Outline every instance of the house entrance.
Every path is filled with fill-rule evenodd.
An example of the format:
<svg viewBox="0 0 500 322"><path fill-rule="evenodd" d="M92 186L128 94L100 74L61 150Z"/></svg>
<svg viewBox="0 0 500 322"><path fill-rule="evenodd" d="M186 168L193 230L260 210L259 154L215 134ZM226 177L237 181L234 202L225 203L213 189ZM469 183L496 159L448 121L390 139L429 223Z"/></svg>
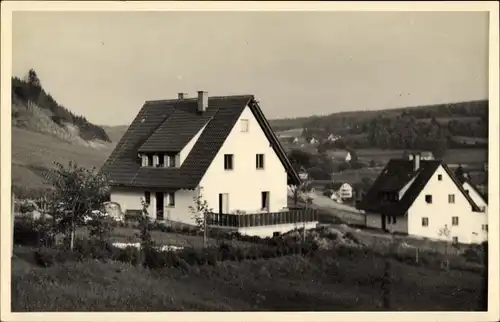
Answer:
<svg viewBox="0 0 500 322"><path fill-rule="evenodd" d="M164 220L164 193L162 192L156 192L156 219L159 220Z"/></svg>

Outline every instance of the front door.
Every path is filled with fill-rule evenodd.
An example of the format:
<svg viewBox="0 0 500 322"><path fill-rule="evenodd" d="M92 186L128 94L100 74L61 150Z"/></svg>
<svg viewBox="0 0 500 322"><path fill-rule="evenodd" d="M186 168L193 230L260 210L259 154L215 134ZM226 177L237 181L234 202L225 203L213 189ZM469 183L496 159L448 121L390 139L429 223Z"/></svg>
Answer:
<svg viewBox="0 0 500 322"><path fill-rule="evenodd" d="M163 216L164 208L164 193L162 192L156 192L155 197L156 195L156 219L159 220L164 220L164 214Z"/></svg>
<svg viewBox="0 0 500 322"><path fill-rule="evenodd" d="M387 216L385 215L381 215L381 227L383 231L387 231L387 227L386 222L387 224Z"/></svg>
<svg viewBox="0 0 500 322"><path fill-rule="evenodd" d="M219 196L219 214L225 214L229 213L229 197L228 193L220 193Z"/></svg>

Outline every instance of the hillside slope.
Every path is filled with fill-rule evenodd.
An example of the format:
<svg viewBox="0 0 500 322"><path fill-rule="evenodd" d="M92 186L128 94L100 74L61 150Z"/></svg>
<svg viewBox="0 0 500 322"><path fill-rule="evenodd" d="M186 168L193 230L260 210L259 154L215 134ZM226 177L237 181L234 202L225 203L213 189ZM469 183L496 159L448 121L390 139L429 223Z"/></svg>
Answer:
<svg viewBox="0 0 500 322"><path fill-rule="evenodd" d="M53 162L56 161L66 164L70 161L76 161L79 165L87 167L99 167L103 164L113 148L115 144L108 144L98 149L88 146L83 146L63 141L56 137L43 133L39 133L24 129L12 127L12 184L18 188L39 188L45 186L43 180L43 173L48 169L53 167Z"/></svg>
<svg viewBox="0 0 500 322"><path fill-rule="evenodd" d="M46 171L54 166L54 160L66 164L70 161L74 161L85 167L100 167L105 161L121 135L117 134L111 140L105 130L101 127L91 123L85 117L76 115L56 102L54 98L44 90L34 70L30 70L25 80L14 77L12 79L11 105L12 129L12 183L13 189L16 193L45 186L43 178Z"/></svg>

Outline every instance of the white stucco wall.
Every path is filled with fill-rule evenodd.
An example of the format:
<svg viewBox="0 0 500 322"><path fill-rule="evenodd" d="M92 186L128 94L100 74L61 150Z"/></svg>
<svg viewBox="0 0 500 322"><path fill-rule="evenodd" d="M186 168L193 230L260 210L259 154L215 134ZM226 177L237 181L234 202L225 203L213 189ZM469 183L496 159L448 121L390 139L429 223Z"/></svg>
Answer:
<svg viewBox="0 0 500 322"><path fill-rule="evenodd" d="M149 215L156 220L156 192L162 190L155 189L123 188L114 188L111 190L110 201L119 203L124 213L127 210L138 210L142 209L141 200L145 195L145 191L150 191L151 195L150 205L148 209ZM175 206L172 207L167 205L167 197L166 195L168 191L164 191L164 205L163 209L164 213L164 220L170 220L182 222L188 224L195 224L193 216L189 210L189 206L194 206L194 202L193 198L197 192L188 190L179 190L175 192Z"/></svg>
<svg viewBox="0 0 500 322"><path fill-rule="evenodd" d="M127 210L141 210L142 208L141 204L141 200L144 196L144 190L140 189L132 188L122 188L112 187L110 194L110 201L120 204L122 211L124 212ZM154 205L150 205L151 210ZM155 201L151 200L152 204Z"/></svg>
<svg viewBox="0 0 500 322"><path fill-rule="evenodd" d="M341 196L341 197L346 198L351 198L352 196L352 190L353 190L351 185L347 183L345 183L340 187L339 192Z"/></svg>
<svg viewBox="0 0 500 322"><path fill-rule="evenodd" d="M366 226L370 228L372 228L381 229L382 227L381 219L381 215L377 213L367 213L369 212L365 213L366 219Z"/></svg>
<svg viewBox="0 0 500 322"><path fill-rule="evenodd" d="M406 234L408 233L408 221L407 216L397 216L394 224L392 218L388 221L386 216L386 229L389 231ZM370 228L382 229L382 215L377 213L366 213L366 226Z"/></svg>
<svg viewBox="0 0 500 322"><path fill-rule="evenodd" d="M256 212L260 211L262 191L269 191L269 212L276 212L287 206L287 174L284 167L272 147L249 107L246 107L205 174L200 183L203 188L204 197L214 210L218 210L219 193L227 193L229 197L229 211L242 210L248 212ZM233 170L224 170L224 154L233 154ZM256 169L256 154L264 154L264 169ZM240 119L249 119L249 132L241 132Z"/></svg>
<svg viewBox="0 0 500 322"><path fill-rule="evenodd" d="M440 228L447 226L451 232L449 238L450 242L455 235L460 243L469 243L480 242L486 238L486 233L482 231L481 225L487 223L487 217L485 213L479 213L473 212L471 206L465 197L443 168L439 167L433 175L422 191L408 211L408 231L410 235L422 236L432 239L447 239L444 237L440 237L438 233ZM455 203L451 205L448 201L448 194L455 194ZM452 217L459 216L459 222L457 226L452 226ZM427 204L424 197L429 194L432 195L432 204ZM427 227L422 226L422 217L427 217L429 222ZM438 181L438 175L442 175L442 180Z"/></svg>

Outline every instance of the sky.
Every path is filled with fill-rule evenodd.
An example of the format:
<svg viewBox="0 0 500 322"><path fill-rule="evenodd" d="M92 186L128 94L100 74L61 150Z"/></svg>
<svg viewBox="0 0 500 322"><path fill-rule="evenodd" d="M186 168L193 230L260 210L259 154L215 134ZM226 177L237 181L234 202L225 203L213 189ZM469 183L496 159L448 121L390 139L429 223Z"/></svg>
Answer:
<svg viewBox="0 0 500 322"><path fill-rule="evenodd" d="M207 12L13 12L13 76L24 77L30 68L35 69L44 87L61 105L99 125L121 125L130 123L146 100L176 98L178 92L185 92L194 97L198 90L208 91L209 95L254 94L268 119L329 114L342 111L371 110L481 99L488 98L488 12Z"/></svg>

